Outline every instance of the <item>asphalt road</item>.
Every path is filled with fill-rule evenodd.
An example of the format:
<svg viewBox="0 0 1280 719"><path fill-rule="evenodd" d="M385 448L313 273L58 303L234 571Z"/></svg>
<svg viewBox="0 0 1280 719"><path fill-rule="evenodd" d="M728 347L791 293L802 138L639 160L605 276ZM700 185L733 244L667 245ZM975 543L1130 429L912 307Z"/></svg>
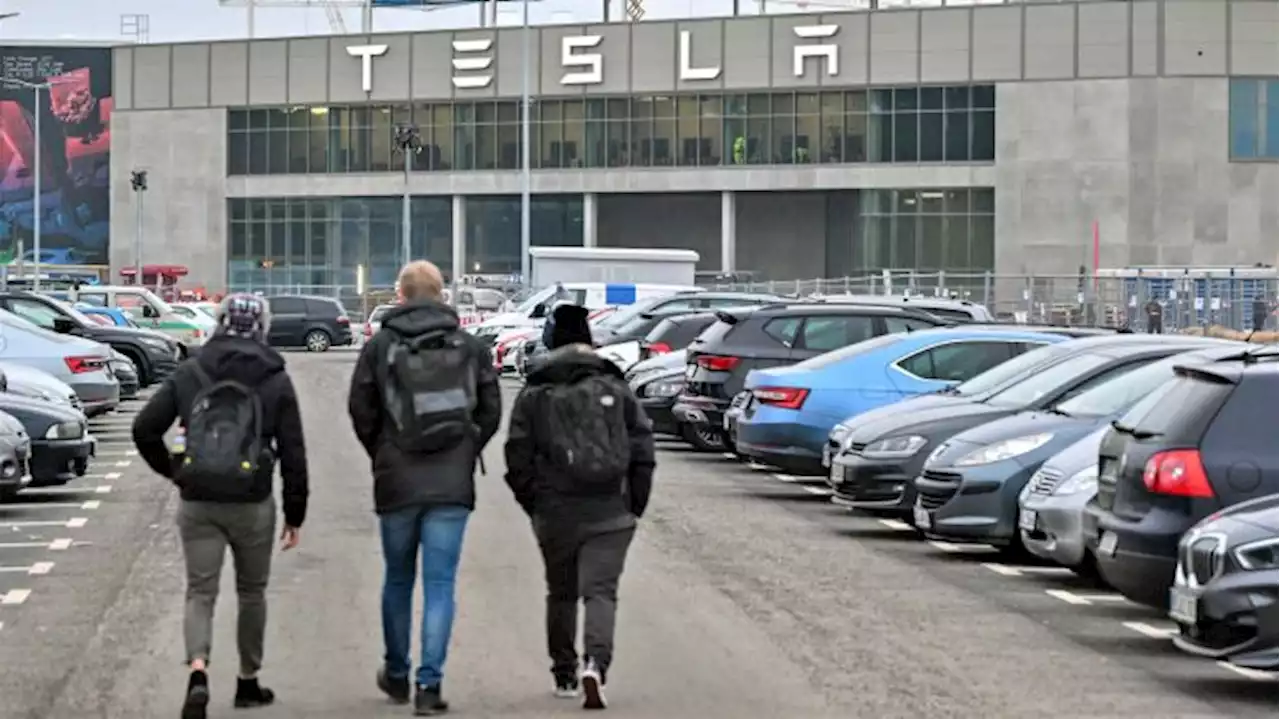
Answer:
<svg viewBox="0 0 1280 719"><path fill-rule="evenodd" d="M1243 717L1276 715L1276 680L1246 676L1178 653L1164 635L1169 623L1050 569L997 566L991 554L917 541L905 526L850 514L827 503L823 490L670 443L661 454L654 501L632 552L623 585L617 655L610 690L612 716L687 719L846 719L850 717ZM29 589L22 603L0 604L0 718L177 717L183 687L181 620L183 583L171 517L176 499L165 484L122 455L54 508L0 507L0 522L30 516L63 523L11 529L32 547L0 548L0 566L27 566L27 570L0 572L0 597ZM406 708L388 706L372 684L381 653L378 611L381 574L367 463L345 417L345 389L354 356L348 351L288 356L302 397L313 475L313 504L300 549L276 559L265 683L278 691L279 703L255 715L299 719L405 716ZM444 688L458 716L537 718L575 715L577 705L552 698L544 653L541 569L529 526L503 485L500 443L487 450L488 476L479 477L480 501L468 534L459 588L459 614ZM213 717L243 716L230 709L234 667L234 590L226 576L215 641ZM55 540L70 538L70 547L54 549Z"/></svg>

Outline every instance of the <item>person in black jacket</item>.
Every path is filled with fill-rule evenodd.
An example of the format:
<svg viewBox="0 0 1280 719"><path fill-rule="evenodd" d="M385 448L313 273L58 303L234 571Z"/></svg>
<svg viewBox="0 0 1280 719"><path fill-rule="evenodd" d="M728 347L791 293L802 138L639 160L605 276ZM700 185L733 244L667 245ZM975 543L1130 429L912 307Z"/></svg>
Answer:
<svg viewBox="0 0 1280 719"><path fill-rule="evenodd" d="M375 509L378 514L385 567L382 601L382 624L385 648L384 662L377 674L377 686L395 702L410 701L410 642L413 596L419 547L423 557L424 616L421 627L420 658L413 701L417 715L436 714L449 709L440 692L454 615L454 588L467 519L475 506L474 472L481 451L497 431L501 416L501 391L488 349L472 336L461 331L456 311L441 302L444 282L437 267L427 261L415 261L401 270L398 287L401 303L385 314L379 332L363 346L352 377L349 398L349 412L356 435L372 461ZM464 344L475 364L472 370L474 403L469 414L474 429L451 447L431 453L407 451L398 440L399 426L386 408L401 404L386 401L390 371L388 360L393 346L440 332Z"/></svg>
<svg viewBox="0 0 1280 719"><path fill-rule="evenodd" d="M604 681L612 659L618 585L638 521L649 503L655 460L652 426L617 366L593 353L586 309L566 304L555 311L550 353L537 359L513 407L506 444L506 480L520 506L532 518L534 530L544 561L547 587L546 632L556 696L575 698L581 689L585 709L604 709ZM629 460L623 475L616 478L617 491L590 495L565 492L562 488L574 484L556 476L560 466L551 462L553 438L546 432L545 395L549 388L581 382L593 377L604 377L610 381L610 395L601 403L612 407L615 395L622 398ZM585 606L584 653L580 675L576 643L579 598ZM606 431L601 427L581 427L583 433Z"/></svg>
<svg viewBox="0 0 1280 719"><path fill-rule="evenodd" d="M283 483L284 528L280 537L284 551L297 546L308 508L308 474L304 437L296 394L282 357L265 344L270 314L263 298L238 293L227 297L220 305L217 329L196 357L187 360L163 383L135 418L132 434L139 454L154 471L178 483L182 500L178 518L187 574L184 626L189 678L182 719L203 719L210 696L206 671L210 655L213 616L225 552L229 545L235 561L238 602L237 643L241 661L234 706L244 708L272 704L275 693L259 684L257 675L262 663L266 615L265 591L269 580L277 509L271 495L276 457L279 461ZM203 390L222 380L238 381L255 393L261 406L261 441L263 449L256 471L242 491L214 493L207 488L175 479L180 459L166 447L164 436L176 421L185 429L189 426L196 397Z"/></svg>

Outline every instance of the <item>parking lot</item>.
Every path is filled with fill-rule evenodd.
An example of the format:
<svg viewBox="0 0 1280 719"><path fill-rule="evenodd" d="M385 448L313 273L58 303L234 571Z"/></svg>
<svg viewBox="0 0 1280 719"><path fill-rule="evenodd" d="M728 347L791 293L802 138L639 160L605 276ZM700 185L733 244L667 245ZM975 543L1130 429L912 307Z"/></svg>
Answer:
<svg viewBox="0 0 1280 719"><path fill-rule="evenodd" d="M1178 653L1166 636L1170 623L1089 586L1058 569L1002 565L991 551L918 541L906 525L848 513L828 502L824 488L662 440L653 501L633 549L621 592L617 666L611 677L612 716L687 719L1030 716L1130 717L1275 716L1276 679L1232 670ZM0 628L0 718L161 717L175 715L182 689L182 562L172 523L174 492L132 456L124 435L135 405L94 425L102 443L90 477L62 492L34 492L3 510ZM349 352L287 356L301 394L312 472L312 505L299 550L278 556L272 578L266 679L282 699L262 717L403 716L403 709L386 705L370 679L381 654L377 615L381 573L367 462L340 412L354 356ZM501 433L485 452L488 474L478 476L479 504L470 522L458 587L458 616L449 663L449 695L459 716L536 718L575 715L578 707L551 698L543 653L542 569L528 524L502 483ZM229 716L235 616L233 586L226 575L216 623L214 717ZM508 403L519 384L503 381Z"/></svg>
<svg viewBox="0 0 1280 719"><path fill-rule="evenodd" d="M831 491L820 478L792 476L760 464L739 462L731 455L698 455L679 442L665 443L664 459L703 469L709 485L781 508L817 528L838 536L884 560L924 569L930 581L979 597L997 612L1029 620L1086 651L1096 652L1098 664L1131 667L1174 690L1214 704L1231 714L1255 712L1265 708L1274 713L1277 680L1274 674L1193 658L1177 650L1170 640L1176 625L1161 614L1129 602L1122 597L1063 567L1006 562L995 548L921 539L910 523L849 510L830 504ZM980 621L974 623L974 633L984 631ZM856 577L846 578L852 586L859 583Z"/></svg>

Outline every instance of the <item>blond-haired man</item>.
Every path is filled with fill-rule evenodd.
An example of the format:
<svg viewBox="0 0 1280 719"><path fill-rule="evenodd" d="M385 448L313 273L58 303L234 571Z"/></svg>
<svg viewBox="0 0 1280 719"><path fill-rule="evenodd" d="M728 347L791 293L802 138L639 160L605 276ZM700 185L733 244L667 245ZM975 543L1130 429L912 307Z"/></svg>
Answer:
<svg viewBox="0 0 1280 719"><path fill-rule="evenodd" d="M380 331L364 345L352 376L348 410L356 433L371 459L385 568L381 613L386 656L377 674L377 687L398 704L413 701L415 716L435 715L449 709L442 695L443 673L454 615L454 588L466 523L475 503L474 471L480 453L498 429L501 416L501 393L489 352L478 340L461 330L456 312L442 302L443 280L439 269L428 261L415 261L402 268L397 285L400 303L384 315ZM412 603L419 549L422 554L424 616L421 628L421 657L414 681L410 680Z"/></svg>

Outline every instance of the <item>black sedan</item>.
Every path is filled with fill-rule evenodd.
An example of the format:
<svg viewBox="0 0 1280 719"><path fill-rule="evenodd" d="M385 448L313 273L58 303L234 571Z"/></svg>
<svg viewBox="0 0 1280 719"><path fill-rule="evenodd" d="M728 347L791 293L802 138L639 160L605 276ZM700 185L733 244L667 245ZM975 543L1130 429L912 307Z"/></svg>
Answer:
<svg viewBox="0 0 1280 719"><path fill-rule="evenodd" d="M88 432L86 419L83 413L67 405L5 393L0 395L0 411L11 415L21 423L30 440L31 447L30 464L31 486L53 486L65 484L87 473L89 459L96 453L95 442Z"/></svg>
<svg viewBox="0 0 1280 719"><path fill-rule="evenodd" d="M1238 504L1210 517L1193 527L1179 543L1174 585L1170 591L1169 616L1179 625L1179 634L1174 637L1175 645L1188 653L1255 669L1275 671L1280 668L1277 631L1277 595L1280 584L1280 496L1275 494Z"/></svg>
<svg viewBox="0 0 1280 719"><path fill-rule="evenodd" d="M31 451L31 442L21 422L7 413L0 412L0 501L11 497L27 485L30 479L28 468Z"/></svg>
<svg viewBox="0 0 1280 719"><path fill-rule="evenodd" d="M140 389L140 380L138 371L132 360L117 351L113 350L108 364L120 386L119 399L132 399L136 398Z"/></svg>

